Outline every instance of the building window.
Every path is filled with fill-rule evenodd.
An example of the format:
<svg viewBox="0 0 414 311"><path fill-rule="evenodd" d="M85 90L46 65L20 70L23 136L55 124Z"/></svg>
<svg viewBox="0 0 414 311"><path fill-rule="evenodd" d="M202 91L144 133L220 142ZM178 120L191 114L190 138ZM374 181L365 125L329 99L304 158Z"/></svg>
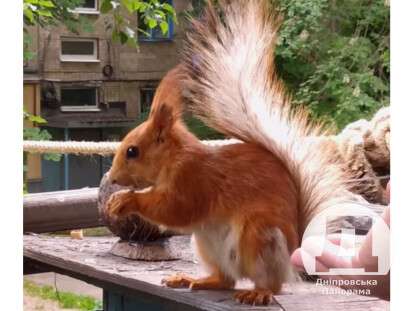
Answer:
<svg viewBox="0 0 414 311"><path fill-rule="evenodd" d="M61 53L60 57L62 62L99 62L98 55L98 39L70 38L61 38Z"/></svg>
<svg viewBox="0 0 414 311"><path fill-rule="evenodd" d="M146 119L151 109L151 105L155 94L156 89L154 88L149 87L145 88L141 88L140 91L140 106L141 118L142 118Z"/></svg>
<svg viewBox="0 0 414 311"><path fill-rule="evenodd" d="M77 7L74 11L74 12L84 14L99 14L99 0L84 0L84 3L79 7Z"/></svg>
<svg viewBox="0 0 414 311"><path fill-rule="evenodd" d="M60 95L61 99L61 111L69 111L73 112L80 111L101 111L98 107L98 89L94 87L65 87L60 89L61 93Z"/></svg>
<svg viewBox="0 0 414 311"><path fill-rule="evenodd" d="M172 40L174 31L174 23L172 19L168 17L168 30L166 34L164 34L159 26L155 27L156 28L151 29L145 24L144 20L145 16L138 13L138 26L139 28L138 41L165 41ZM168 3L173 6L172 0L161 0L160 3Z"/></svg>

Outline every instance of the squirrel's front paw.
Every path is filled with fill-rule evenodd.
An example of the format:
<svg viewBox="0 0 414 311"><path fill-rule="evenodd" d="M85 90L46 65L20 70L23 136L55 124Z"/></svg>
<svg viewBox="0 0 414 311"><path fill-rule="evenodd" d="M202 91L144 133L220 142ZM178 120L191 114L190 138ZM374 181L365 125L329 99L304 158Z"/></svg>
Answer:
<svg viewBox="0 0 414 311"><path fill-rule="evenodd" d="M136 202L134 192L133 190L122 190L112 194L106 204L107 212L110 217L119 217L126 216L132 212L136 206Z"/></svg>

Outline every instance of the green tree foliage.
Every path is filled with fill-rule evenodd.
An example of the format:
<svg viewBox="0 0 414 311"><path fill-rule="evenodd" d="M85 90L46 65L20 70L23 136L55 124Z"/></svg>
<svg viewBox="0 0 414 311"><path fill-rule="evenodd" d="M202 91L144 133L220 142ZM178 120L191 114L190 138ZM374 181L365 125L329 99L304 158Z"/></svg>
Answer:
<svg viewBox="0 0 414 311"><path fill-rule="evenodd" d="M73 14L74 9L84 3L84 0L23 0L23 9L24 25L29 26L40 25L41 27L52 26L56 26L63 23L71 32L78 33L81 31L91 31L91 25L86 17Z"/></svg>
<svg viewBox="0 0 414 311"><path fill-rule="evenodd" d="M308 106L315 117L321 118L335 125L340 129L349 123L360 118L370 118L380 107L389 105L390 65L390 51L389 38L390 34L389 15L389 7L384 0L274 0L274 4L283 14L284 18L279 33L275 56L279 76L283 79L291 94L295 104Z"/></svg>
<svg viewBox="0 0 414 311"><path fill-rule="evenodd" d="M112 40L123 44L127 43L133 46L137 44L136 36L139 31L145 33L145 30L137 27L132 27L128 18L124 14L130 14L135 17L139 13L144 17L143 20L146 29L153 29L159 27L164 35L168 30L168 21L170 18L177 23L176 13L173 7L167 2L160 0L100 0L100 12L112 16L112 20L107 25L107 30L112 32ZM74 13L74 9L83 4L85 0L23 0L24 23L26 26L35 25L39 25L43 27L50 25L55 26L63 23L71 32L78 33L82 30L85 31L92 31L92 26L85 16Z"/></svg>
<svg viewBox="0 0 414 311"><path fill-rule="evenodd" d="M51 140L52 136L47 130L39 128L38 125L43 125L47 123L47 121L41 117L29 113L25 110L23 110L23 118L24 122L28 122L32 123L35 127L23 127L23 139L26 140L40 140L38 141L44 140L46 141ZM27 154L28 153L24 152L23 157L23 180L24 184L23 188L23 192L27 194L27 182L26 178L27 168ZM52 161L60 161L62 155L58 154L43 154L44 159Z"/></svg>
<svg viewBox="0 0 414 311"><path fill-rule="evenodd" d="M389 105L390 87L390 19L389 1L385 0L270 0L283 19L278 35L277 44L275 48L275 59L278 75L284 82L295 105L307 106L315 118L321 119L339 129L352 121L362 118L370 118L380 107ZM193 10L187 13L191 16L199 16L207 0L192 0Z"/></svg>
<svg viewBox="0 0 414 311"><path fill-rule="evenodd" d="M52 136L47 130L37 127L39 125L44 125L48 122L45 119L39 116L31 114L24 110L23 114L24 120L34 123L35 127L25 127L23 130L23 140L35 140L39 141L46 140L46 141L51 140ZM44 154L44 158L48 160L59 161L62 155L58 154Z"/></svg>
<svg viewBox="0 0 414 311"><path fill-rule="evenodd" d="M109 25L108 29L112 29L112 40L123 44L127 43L132 46L137 45L137 32L140 32L149 35L144 29L153 29L159 27L164 35L168 32L168 20L171 18L175 23L177 22L176 13L173 7L168 2L157 0L148 0L144 1L140 0L103 0L100 9L102 13L110 13L113 17L113 23ZM125 11L132 15L136 16L139 13L146 27L142 28L140 24L135 29L130 26L130 21L123 16Z"/></svg>

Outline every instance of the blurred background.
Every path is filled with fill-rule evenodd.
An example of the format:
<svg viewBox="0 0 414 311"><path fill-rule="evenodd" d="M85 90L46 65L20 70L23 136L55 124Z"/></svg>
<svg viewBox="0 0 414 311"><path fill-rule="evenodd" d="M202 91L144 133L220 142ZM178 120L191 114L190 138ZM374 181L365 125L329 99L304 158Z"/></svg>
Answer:
<svg viewBox="0 0 414 311"><path fill-rule="evenodd" d="M54 0L50 1L24 0L24 139L36 140L119 141L132 128L146 119L157 85L168 70L178 64L181 45L188 27L186 20L188 15L199 15L205 4L203 0L116 1L98 0ZM369 119L381 107L389 105L390 47L389 1L379 0L272 0L272 4L284 17L275 48L275 60L279 76L285 83L295 105L304 105L310 108L313 117L324 120L338 131L350 122L364 118ZM25 154L25 191L33 193L96 186L111 164L111 157L91 156ZM215 139L223 137L189 116L187 122L191 130L202 139Z"/></svg>

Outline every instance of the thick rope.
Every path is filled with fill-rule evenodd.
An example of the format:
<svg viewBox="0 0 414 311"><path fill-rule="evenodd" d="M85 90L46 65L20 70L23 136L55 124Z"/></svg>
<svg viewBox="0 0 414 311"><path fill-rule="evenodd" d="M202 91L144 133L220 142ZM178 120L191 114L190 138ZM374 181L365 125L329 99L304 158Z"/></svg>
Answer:
<svg viewBox="0 0 414 311"><path fill-rule="evenodd" d="M108 142L104 141L100 142L80 141L23 141L23 151L31 153L50 153L73 154L96 154L106 156L114 154L116 150L120 144L120 142ZM231 139L225 140L214 140L202 141L207 145L213 146L217 146L229 144L237 142L237 140Z"/></svg>
<svg viewBox="0 0 414 311"><path fill-rule="evenodd" d="M99 142L77 141L64 141L66 142L58 141L23 141L23 150L30 153L51 153L74 154L90 154L109 155L114 154L116 150L120 143L118 142Z"/></svg>

